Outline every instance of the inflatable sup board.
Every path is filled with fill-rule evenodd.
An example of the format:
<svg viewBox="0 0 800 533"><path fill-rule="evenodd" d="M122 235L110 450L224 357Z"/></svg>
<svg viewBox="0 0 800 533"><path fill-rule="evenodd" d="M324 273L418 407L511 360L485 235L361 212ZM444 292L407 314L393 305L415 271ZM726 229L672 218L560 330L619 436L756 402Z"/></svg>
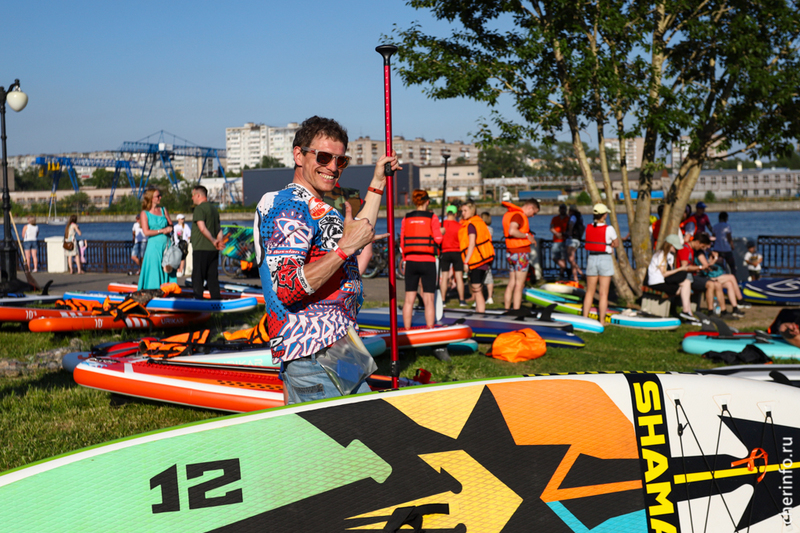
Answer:
<svg viewBox="0 0 800 533"><path fill-rule="evenodd" d="M786 279L770 278L763 278L756 281L745 282L741 284L741 288L744 301L750 303L770 305L782 305L786 306L795 305L800 305L800 278L790 278Z"/></svg>
<svg viewBox="0 0 800 533"><path fill-rule="evenodd" d="M582 339L573 333L559 328L536 325L531 321L522 322L507 318L488 315L473 316L453 315L446 312L440 323L448 325L459 324L469 326L472 330L474 339L479 342L491 343L501 333L527 328L534 329L550 347L581 348L586 345ZM388 329L390 325L389 308L370 308L360 310L356 319L361 329ZM412 326L425 326L424 312L416 311L412 319ZM398 312L398 327L402 327L403 323L401 314Z"/></svg>
<svg viewBox="0 0 800 533"><path fill-rule="evenodd" d="M79 311L62 309L21 307L10 307L4 306L0 308L0 322L29 322L32 320L40 318L73 318L78 317L91 316L91 311Z"/></svg>
<svg viewBox="0 0 800 533"><path fill-rule="evenodd" d="M726 366L709 369L697 370L698 373L714 375L719 375L770 382L785 384L797 387L800 387L800 365L796 364L773 364L753 364Z"/></svg>
<svg viewBox="0 0 800 533"><path fill-rule="evenodd" d="M800 359L800 348L791 345L779 335L722 337L718 336L697 335L686 337L682 340L681 346L684 352L699 355L711 351L720 352L725 351L740 352L748 345L754 345L761 349L767 356L777 358L785 358Z"/></svg>
<svg viewBox="0 0 800 533"><path fill-rule="evenodd" d="M34 295L28 296L22 295L24 296L10 297L6 297L0 298L0 306L6 306L10 307L19 306L27 306L33 304L51 304L64 297L57 295Z"/></svg>
<svg viewBox="0 0 800 533"><path fill-rule="evenodd" d="M586 332L599 333L604 332L604 326L594 319L588 318L573 314L552 312L556 305L551 305L551 309L533 309L523 306L522 310L511 311L488 309L482 314L493 317L499 317L525 323L529 320L534 320L533 324L538 325L542 322L551 327L559 327L563 328L563 324L571 324L574 330ZM473 310L461 309L445 309L444 314L462 317L466 315L482 316Z"/></svg>
<svg viewBox="0 0 800 533"><path fill-rule="evenodd" d="M50 317L35 318L28 323L29 331L34 332L62 332L96 330L134 329L187 327L204 323L211 318L211 313L202 313L192 312L190 313L153 313L146 317L129 316L119 320L111 316L96 316Z"/></svg>
<svg viewBox="0 0 800 533"><path fill-rule="evenodd" d="M606 323L624 327L655 330L668 330L677 329L680 325L679 318L665 317L666 318L644 316L636 310L615 307L609 305L606 316ZM556 303L555 310L560 312L582 315L582 304L560 295L530 288L524 291L525 299L537 305L545 308ZM593 319L598 320L597 308L593 307L589 315Z"/></svg>
<svg viewBox="0 0 800 533"><path fill-rule="evenodd" d="M138 286L134 284L111 282L108 286L108 291L119 294L124 294L136 292L138 290ZM234 299L243 297L243 292L227 291L221 290L220 295L222 299ZM181 288L182 292L174 297L181 298L194 298L194 290L190 287L188 288ZM262 293L254 292L245 296L251 296L256 298L259 304L264 304L265 301ZM206 290L203 297L210 300L210 293Z"/></svg>
<svg viewBox="0 0 800 533"><path fill-rule="evenodd" d="M473 333L470 327L462 324L449 326L437 325L430 329L425 326L412 327L412 329L398 328L397 338L398 348L419 348L446 345L472 339ZM363 340L368 338L375 337L383 339L387 345L391 345L391 333L386 329L369 329L363 328L359 333Z"/></svg>
<svg viewBox="0 0 800 533"><path fill-rule="evenodd" d="M153 298L146 306L149 311L187 312L223 312L221 313L251 311L257 307L257 301L255 297L244 297L226 300L199 300L187 298ZM125 297L121 295L108 292L68 292L64 294L64 299L86 300L100 302L104 302L107 297L113 302L122 302Z"/></svg>
<svg viewBox="0 0 800 533"><path fill-rule="evenodd" d="M8 532L55 531L218 531L323 532L394 531L409 518L425 531L500 532L731 532L768 533L789 531L798 517L795 477L800 466L794 459L800 436L800 389L783 385L727 377L690 374L594 374L533 376L449 383L352 396L200 422L128 438L52 458L0 475L3 529Z"/></svg>

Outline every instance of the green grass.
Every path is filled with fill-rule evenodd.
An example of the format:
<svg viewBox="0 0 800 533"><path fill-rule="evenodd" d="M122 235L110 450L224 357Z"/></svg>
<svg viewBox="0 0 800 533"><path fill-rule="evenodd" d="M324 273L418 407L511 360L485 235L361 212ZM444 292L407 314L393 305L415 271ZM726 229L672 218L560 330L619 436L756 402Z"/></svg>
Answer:
<svg viewBox="0 0 800 533"><path fill-rule="evenodd" d="M2 471L84 447L145 432L218 416L222 413L136 400L121 400L118 396L77 386L67 372L43 373L14 378L0 378L0 467ZM415 353L401 353L401 376L413 377L418 367L431 371L433 381L442 382L524 374L583 371L615 371L622 370L687 371L715 366L698 356L679 352L680 340L688 327L684 326L676 331L660 332L608 327L603 335L579 334L587 342L584 349L549 349L546 355L535 360L514 364L489 358L484 355L490 345L480 344L481 353L470 355L454 355L450 364L437 360L430 351L420 350ZM29 333L16 326L5 325L0 330L0 342L4 347L4 357L30 361L34 353L68 345L71 338L78 337L88 346L109 340L126 340L145 336L148 332L85 332L75 335ZM244 315L215 315L207 326L218 332L225 329L236 329L256 322L261 316L260 311ZM389 374L389 358L388 354L377 358L380 374ZM155 336L172 334L168 331L153 331Z"/></svg>

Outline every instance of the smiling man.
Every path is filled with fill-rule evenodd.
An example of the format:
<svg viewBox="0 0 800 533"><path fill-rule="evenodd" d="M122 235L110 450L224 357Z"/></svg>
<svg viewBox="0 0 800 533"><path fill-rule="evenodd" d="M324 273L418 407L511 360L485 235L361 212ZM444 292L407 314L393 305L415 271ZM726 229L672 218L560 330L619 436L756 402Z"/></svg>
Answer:
<svg viewBox="0 0 800 533"><path fill-rule="evenodd" d="M314 116L303 122L293 141L294 179L284 190L265 194L257 206L254 224L256 255L266 302L267 318L266 323L274 360L280 363L287 403L291 404L341 395L316 358L356 325L356 315L363 301L361 279L356 258L357 252L374 239L374 226L385 184L384 165L389 162L393 170L400 169L395 155L380 157L358 219L354 219L350 204L345 202L345 217L323 201L323 196L333 190L349 162L346 152L348 140L346 130L334 120ZM370 389L363 383L353 392L363 392Z"/></svg>

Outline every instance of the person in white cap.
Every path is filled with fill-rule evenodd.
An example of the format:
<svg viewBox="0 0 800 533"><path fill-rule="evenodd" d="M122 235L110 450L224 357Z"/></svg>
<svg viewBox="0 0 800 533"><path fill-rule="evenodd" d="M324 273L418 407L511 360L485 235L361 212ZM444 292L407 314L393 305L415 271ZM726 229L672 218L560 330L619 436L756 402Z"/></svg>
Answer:
<svg viewBox="0 0 800 533"><path fill-rule="evenodd" d="M175 245L179 245L181 241L187 242L186 243L187 250L190 241L191 233L191 228L185 223L185 215L181 214L177 214L177 222L174 227L173 237ZM183 276L185 266L186 254L184 254L179 268L176 275L179 277Z"/></svg>
<svg viewBox="0 0 800 533"><path fill-rule="evenodd" d="M601 324L605 324L605 317L608 304L608 296L611 278L614 274L613 261L611 255L612 249L618 247L619 239L614 227L606 225L606 220L609 210L604 203L598 203L593 206L593 223L586 227L584 242L589 255L585 272L587 284L583 307L583 316L588 317L592 307L595 291L599 290L598 318Z"/></svg>
<svg viewBox="0 0 800 533"><path fill-rule="evenodd" d="M700 269L695 265L678 265L677 256L677 251L684 246L678 234L671 234L666 237L661 248L653 254L647 273L646 285L655 290L663 292L672 297L680 294L682 306L682 311L679 316L683 321L698 325L700 321L692 314L691 305L691 281L686 274L690 272L695 272Z"/></svg>

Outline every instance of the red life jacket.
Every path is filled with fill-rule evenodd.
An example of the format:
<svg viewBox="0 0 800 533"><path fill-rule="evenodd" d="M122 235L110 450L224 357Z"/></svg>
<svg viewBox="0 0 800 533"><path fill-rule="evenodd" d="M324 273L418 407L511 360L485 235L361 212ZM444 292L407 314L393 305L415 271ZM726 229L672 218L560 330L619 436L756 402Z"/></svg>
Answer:
<svg viewBox="0 0 800 533"><path fill-rule="evenodd" d="M458 232L461 226L459 222L455 220L448 220L444 220L442 225L445 230L441 247L443 252L460 252L461 250L458 238Z"/></svg>
<svg viewBox="0 0 800 533"><path fill-rule="evenodd" d="M404 232L402 236L402 245L404 257L411 254L431 255L435 255L436 251L431 226L433 213L429 211L412 211L405 216L404 227Z"/></svg>
<svg viewBox="0 0 800 533"><path fill-rule="evenodd" d="M607 245L606 240L606 233L608 225L597 226L591 224L586 227L585 238L585 249L590 252L599 253L608 253L606 249Z"/></svg>

